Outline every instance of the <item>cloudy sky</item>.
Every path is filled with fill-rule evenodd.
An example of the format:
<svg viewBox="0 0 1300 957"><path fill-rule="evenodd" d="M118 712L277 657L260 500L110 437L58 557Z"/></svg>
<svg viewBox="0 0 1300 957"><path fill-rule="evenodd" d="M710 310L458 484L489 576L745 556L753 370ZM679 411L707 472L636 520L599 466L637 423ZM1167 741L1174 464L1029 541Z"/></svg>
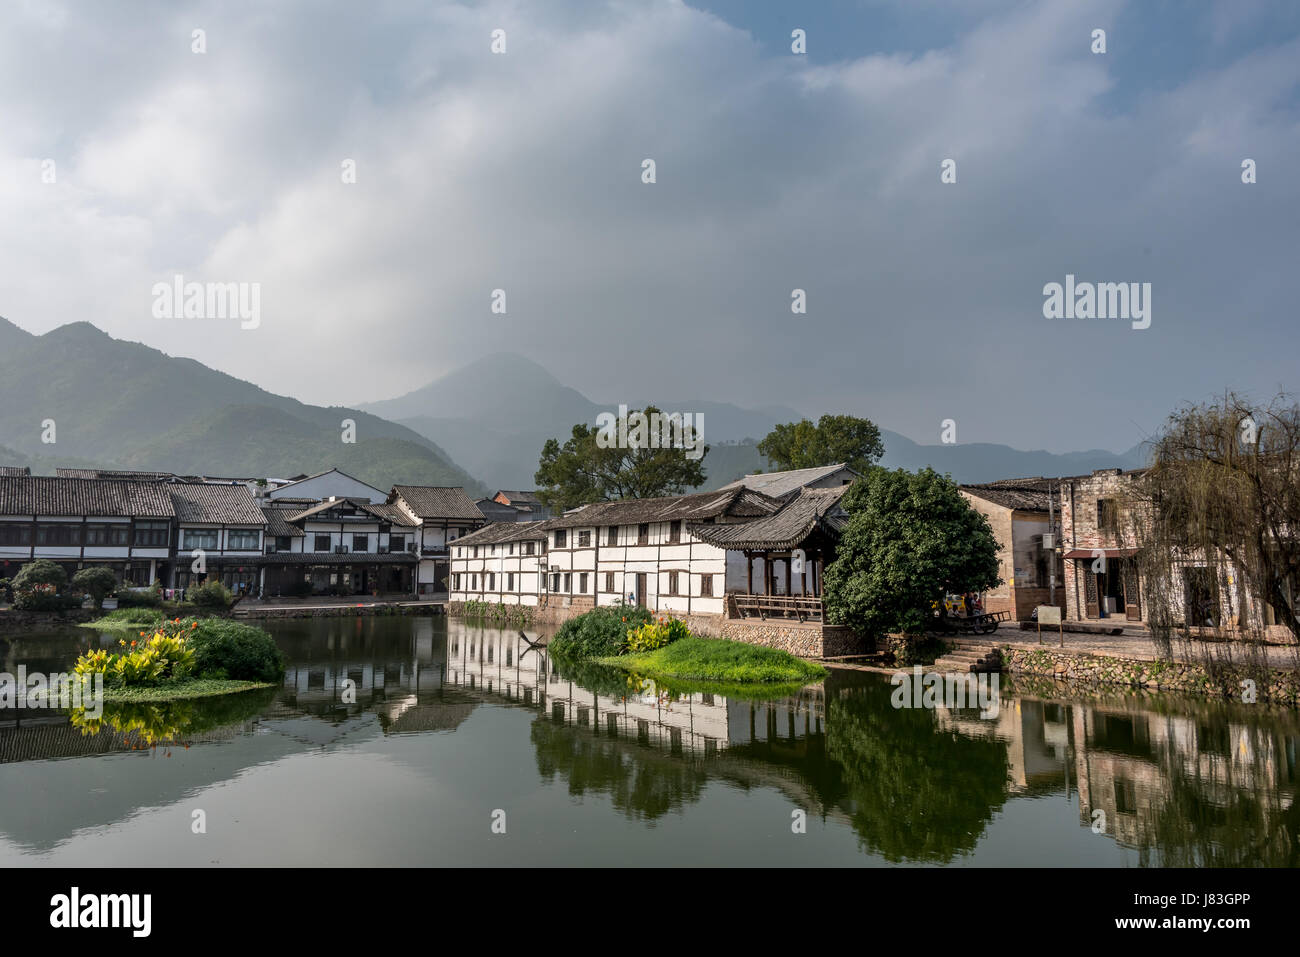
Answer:
<svg viewBox="0 0 1300 957"><path fill-rule="evenodd" d="M1300 6L1291 3L1029 2L662 0L484 2L30 2L0 5L0 316L36 333L77 319L317 404L353 403L398 395L494 350L523 351L598 402L709 399L861 414L924 442L938 442L942 419L956 419L959 439L1055 450L1131 447L1177 404L1233 388L1260 395L1297 387L1296 269L1300 259ZM1043 286L1070 273L1082 281L1152 283L1151 324L1043 318ZM261 324L154 317L152 286L179 273L188 281L261 283ZM791 314L792 289L807 290L807 315ZM490 312L492 290L506 290L506 315ZM806 31L807 54L791 52L794 29ZM943 160L956 161L956 183L940 182ZM1257 183L1241 183L1245 158L1256 161ZM641 182L644 159L656 161L656 183ZM1095 29L1106 30L1106 53L1092 53ZM506 53L491 52L496 29L505 31Z"/></svg>

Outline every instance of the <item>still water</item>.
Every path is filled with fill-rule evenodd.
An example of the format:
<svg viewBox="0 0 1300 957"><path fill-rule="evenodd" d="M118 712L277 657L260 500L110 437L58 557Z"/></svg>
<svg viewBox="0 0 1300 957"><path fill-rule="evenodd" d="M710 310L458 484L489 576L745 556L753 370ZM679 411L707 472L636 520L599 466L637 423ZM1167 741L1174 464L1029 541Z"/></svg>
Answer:
<svg viewBox="0 0 1300 957"><path fill-rule="evenodd" d="M1083 697L1055 684L1004 686L995 719L973 710L895 710L887 676L837 670L825 683L773 700L745 700L699 691L678 696L630 691L623 676L592 668L569 674L510 630L444 618L357 618L269 622L290 663L281 688L209 701L128 711L107 709L103 726L78 726L61 713L0 711L0 865L992 865L1300 865L1297 712L1167 695ZM87 644L113 644L116 638L74 629L0 639L0 671L64 671Z"/></svg>

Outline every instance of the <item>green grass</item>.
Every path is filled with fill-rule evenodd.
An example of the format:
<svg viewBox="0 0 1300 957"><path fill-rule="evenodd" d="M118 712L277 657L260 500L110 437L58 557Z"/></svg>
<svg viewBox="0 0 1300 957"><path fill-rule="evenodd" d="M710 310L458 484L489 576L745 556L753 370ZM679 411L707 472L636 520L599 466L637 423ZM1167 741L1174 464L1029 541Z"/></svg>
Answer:
<svg viewBox="0 0 1300 957"><path fill-rule="evenodd" d="M720 682L738 685L765 684L797 685L826 677L826 669L817 664L800 659L782 650L726 640L693 637L682 639L650 653L625 655L598 659L603 663L651 677L659 676L691 681Z"/></svg>
<svg viewBox="0 0 1300 957"><path fill-rule="evenodd" d="M198 699L274 687L271 683L237 680L190 679L149 687L138 687L114 689L104 688L104 702L110 704L142 702L160 702Z"/></svg>
<svg viewBox="0 0 1300 957"><path fill-rule="evenodd" d="M155 627L163 621L164 615L160 608L135 607L112 610L104 613L100 618L90 622L82 623L80 627L106 631L138 631L148 627Z"/></svg>

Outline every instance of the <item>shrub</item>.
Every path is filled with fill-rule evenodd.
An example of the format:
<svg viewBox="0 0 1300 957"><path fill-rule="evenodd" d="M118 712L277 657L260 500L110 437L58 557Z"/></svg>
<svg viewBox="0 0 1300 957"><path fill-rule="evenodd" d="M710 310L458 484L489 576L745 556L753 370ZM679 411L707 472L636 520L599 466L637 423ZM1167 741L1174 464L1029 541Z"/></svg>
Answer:
<svg viewBox="0 0 1300 957"><path fill-rule="evenodd" d="M24 564L12 581L12 587L16 593L40 585L52 585L55 592L61 591L67 584L67 575L63 568L55 562L45 559L40 559Z"/></svg>
<svg viewBox="0 0 1300 957"><path fill-rule="evenodd" d="M74 596L89 594L92 599L96 609L102 609L104 599L113 593L117 585L116 579L111 570L102 566L93 566L81 569L74 574L70 584L70 589Z"/></svg>
<svg viewBox="0 0 1300 957"><path fill-rule="evenodd" d="M208 619L198 622L189 641L195 652L194 673L202 678L223 678L264 682L278 681L284 674L283 656L271 636L264 630L250 625L222 619Z"/></svg>
<svg viewBox="0 0 1300 957"><path fill-rule="evenodd" d="M210 610L224 610L229 608L233 601L233 596L230 590L219 581L213 580L186 590L186 600L192 603L199 608Z"/></svg>
<svg viewBox="0 0 1300 957"><path fill-rule="evenodd" d="M118 590L118 602L119 608L159 607L162 603L161 587L156 584L146 587L125 587Z"/></svg>
<svg viewBox="0 0 1300 957"><path fill-rule="evenodd" d="M690 631L681 619L670 617L661 617L656 621L646 622L637 628L627 630L627 653L642 653L656 650L678 640L691 637Z"/></svg>
<svg viewBox="0 0 1300 957"><path fill-rule="evenodd" d="M567 658L611 657L623 654L627 647L628 633L653 620L650 612L640 606L620 605L597 608L564 622L549 643L548 648L555 656Z"/></svg>
<svg viewBox="0 0 1300 957"><path fill-rule="evenodd" d="M159 608L137 607L135 608L120 608L106 612L95 622L89 623L88 627L111 628L123 628L132 627L136 630L143 628L157 630L164 618L163 613Z"/></svg>
<svg viewBox="0 0 1300 957"><path fill-rule="evenodd" d="M0 601L9 602L13 602L13 594L11 581L7 578L0 578Z"/></svg>
<svg viewBox="0 0 1300 957"><path fill-rule="evenodd" d="M21 588L16 588L13 606L17 610L36 611L61 611L69 607L80 604L79 599L70 599L58 593L55 584L34 584Z"/></svg>

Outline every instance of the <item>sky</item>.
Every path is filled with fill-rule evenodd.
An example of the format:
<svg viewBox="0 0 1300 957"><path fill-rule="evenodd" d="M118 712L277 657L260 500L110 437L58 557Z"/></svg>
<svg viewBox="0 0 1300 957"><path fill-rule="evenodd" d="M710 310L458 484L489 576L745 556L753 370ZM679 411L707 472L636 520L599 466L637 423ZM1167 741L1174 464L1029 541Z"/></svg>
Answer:
<svg viewBox="0 0 1300 957"><path fill-rule="evenodd" d="M520 351L597 402L710 400L862 415L922 442L937 442L948 419L960 439L1058 451L1132 447L1179 405L1234 390L1263 398L1296 388L1298 329L1294 275L1300 255L1300 127L1300 7L1297 3L939 0L504 2L141 2L125 5L56 1L0 4L0 316L36 333L78 320L315 404L352 404L400 395L491 352ZM1046 285L1076 281L1150 284L1150 322L1044 316ZM159 314L158 283L256 283L258 321ZM806 293L806 313L792 312L794 289ZM1243 160L1255 161L1255 183L1243 183ZM794 30L804 30L806 53L792 50Z"/></svg>

